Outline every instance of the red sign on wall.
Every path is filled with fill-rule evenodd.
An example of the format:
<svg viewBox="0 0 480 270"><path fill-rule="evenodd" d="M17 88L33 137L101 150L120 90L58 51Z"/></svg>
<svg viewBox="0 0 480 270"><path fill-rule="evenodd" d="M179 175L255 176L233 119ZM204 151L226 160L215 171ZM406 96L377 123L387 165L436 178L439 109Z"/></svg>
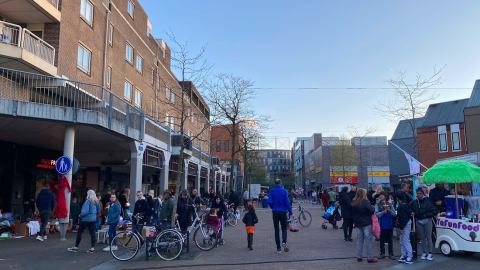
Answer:
<svg viewBox="0 0 480 270"><path fill-rule="evenodd" d="M330 179L330 183L341 184L358 183L358 176L346 176L345 178L342 176L331 176Z"/></svg>
<svg viewBox="0 0 480 270"><path fill-rule="evenodd" d="M37 168L50 169L55 169L56 161L56 160L45 159L41 159L40 165L39 163L37 166Z"/></svg>

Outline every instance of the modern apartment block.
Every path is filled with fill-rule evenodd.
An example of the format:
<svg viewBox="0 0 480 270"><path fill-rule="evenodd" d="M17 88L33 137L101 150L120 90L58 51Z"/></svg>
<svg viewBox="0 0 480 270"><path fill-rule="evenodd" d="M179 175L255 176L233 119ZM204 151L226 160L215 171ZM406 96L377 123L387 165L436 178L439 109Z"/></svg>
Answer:
<svg viewBox="0 0 480 270"><path fill-rule="evenodd" d="M259 184L265 185L274 186L274 180L277 179L283 180L282 181L284 188L295 187L294 177L291 170L291 162L292 162L290 150L274 149L263 149L261 150L256 150L258 157L262 162L264 166L266 174L264 179L256 179Z"/></svg>
<svg viewBox="0 0 480 270"><path fill-rule="evenodd" d="M18 153L31 154L21 166L11 159L0 166L0 184L5 187L0 195L4 200L6 209L20 208L22 201L33 197L40 184L55 178L55 170L45 164L63 155L73 156L80 161L81 167L77 175L72 176L73 194L81 199L89 187L101 191L111 188L118 190L128 187L133 191L139 190L160 192L175 185L180 147L180 136L184 136L187 158L182 171L182 188L205 190L215 187L216 176L211 178L209 107L192 82L181 82L171 71L172 51L164 40L152 36L153 25L138 0L16 0L0 2L0 122L3 129L0 139L2 153L10 155L13 148ZM186 116L184 134L180 134L181 99L184 95L186 106L184 112Z"/></svg>

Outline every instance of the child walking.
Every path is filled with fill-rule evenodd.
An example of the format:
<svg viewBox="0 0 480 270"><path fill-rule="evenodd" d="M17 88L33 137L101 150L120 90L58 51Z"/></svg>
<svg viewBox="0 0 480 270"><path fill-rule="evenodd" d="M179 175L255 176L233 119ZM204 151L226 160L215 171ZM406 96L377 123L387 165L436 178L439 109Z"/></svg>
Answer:
<svg viewBox="0 0 480 270"><path fill-rule="evenodd" d="M255 209L251 203L248 207L248 213L245 214L242 221L246 226L247 238L248 244L248 248L253 251L253 239L255 224L258 223L258 219L256 213L255 214Z"/></svg>
<svg viewBox="0 0 480 270"><path fill-rule="evenodd" d="M388 196L384 191L379 194L380 201L375 205L375 213L378 219L381 231L380 242L380 255L378 259L385 259L385 243L388 243L389 258L393 260L396 259L393 253L393 243L392 239L393 233L393 218L397 215L392 205L388 200Z"/></svg>
<svg viewBox="0 0 480 270"><path fill-rule="evenodd" d="M413 262L412 245L411 247L410 240L411 222L410 218L411 214L411 210L409 206L406 202L406 196L404 192L398 192L397 195L397 200L399 204L397 211L398 224L400 231L401 256L398 262L404 262L408 264L412 264Z"/></svg>

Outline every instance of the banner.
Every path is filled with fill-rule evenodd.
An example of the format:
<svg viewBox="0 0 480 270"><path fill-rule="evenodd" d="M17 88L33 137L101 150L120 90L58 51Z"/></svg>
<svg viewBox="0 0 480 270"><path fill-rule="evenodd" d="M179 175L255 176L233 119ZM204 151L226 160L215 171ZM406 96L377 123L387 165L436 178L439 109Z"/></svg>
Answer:
<svg viewBox="0 0 480 270"><path fill-rule="evenodd" d="M420 173L420 165L419 161L412 157L411 155L404 151L404 153L409 164L410 172L411 175L418 174Z"/></svg>

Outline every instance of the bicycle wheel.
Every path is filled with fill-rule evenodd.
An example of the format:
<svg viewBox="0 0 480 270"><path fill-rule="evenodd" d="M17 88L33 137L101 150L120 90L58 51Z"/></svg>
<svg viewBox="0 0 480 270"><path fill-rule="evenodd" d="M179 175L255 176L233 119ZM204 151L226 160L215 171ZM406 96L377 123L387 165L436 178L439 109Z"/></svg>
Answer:
<svg viewBox="0 0 480 270"><path fill-rule="evenodd" d="M130 231L125 232L121 232L116 235L111 242L111 246L110 251L114 258L120 261L128 261L136 256L140 248L140 241L137 235L136 235Z"/></svg>
<svg viewBox="0 0 480 270"><path fill-rule="evenodd" d="M206 251L208 251L214 248L217 244L218 240L216 230L212 225L206 224L202 224L196 229L194 234L194 238L193 238L196 245L199 249Z"/></svg>
<svg viewBox="0 0 480 270"><path fill-rule="evenodd" d="M229 213L227 217L227 221L229 225L230 224L232 227L236 226L238 221L235 214L231 213Z"/></svg>
<svg viewBox="0 0 480 270"><path fill-rule="evenodd" d="M311 214L307 211L303 211L299 216L298 218L299 222L303 227L307 227L311 224L312 220Z"/></svg>
<svg viewBox="0 0 480 270"><path fill-rule="evenodd" d="M180 233L173 230L166 230L159 234L155 240L155 249L158 256L162 259L168 261L176 259L181 254L183 247L183 239Z"/></svg>

